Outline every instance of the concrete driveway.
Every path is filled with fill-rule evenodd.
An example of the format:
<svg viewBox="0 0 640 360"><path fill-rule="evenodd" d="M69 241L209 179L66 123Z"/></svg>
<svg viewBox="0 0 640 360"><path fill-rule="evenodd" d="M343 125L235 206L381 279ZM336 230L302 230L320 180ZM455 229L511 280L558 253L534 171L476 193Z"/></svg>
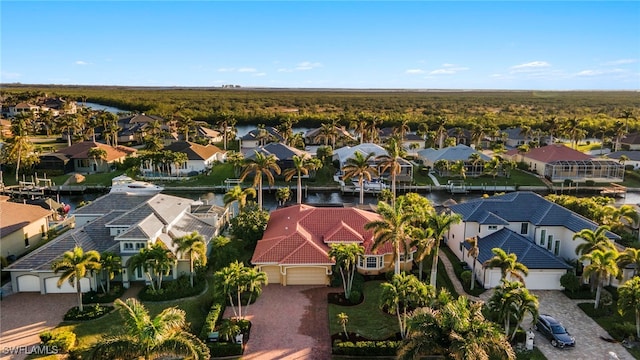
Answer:
<svg viewBox="0 0 640 360"><path fill-rule="evenodd" d="M552 316L559 320L576 339L576 347L564 349L554 348L546 338L538 332L534 331L535 335L534 343L549 360L565 360L569 359L602 360L609 359L608 354L611 351L615 352L620 360L630 360L634 359L621 344L608 342L601 339L600 335L609 339L609 334L576 305L587 300L571 300L559 291L530 291L539 297L539 311ZM530 319L522 325L526 327L530 326Z"/></svg>
<svg viewBox="0 0 640 360"><path fill-rule="evenodd" d="M250 339L247 343L243 360L271 359L286 359L325 360L331 358L331 343L328 329L327 294L338 290L327 287L307 286L284 286L273 284L264 287L261 295L255 303L249 306L247 318L252 322L252 327ZM229 317L234 316L231 307L227 307L224 316Z"/></svg>
<svg viewBox="0 0 640 360"><path fill-rule="evenodd" d="M24 359L29 349L40 342L39 335L42 331L53 328L63 321L64 314L72 307L77 305L77 294L52 294L42 295L38 293L17 293L4 297L0 303L0 359ZM11 349L17 349L18 354L8 354Z"/></svg>

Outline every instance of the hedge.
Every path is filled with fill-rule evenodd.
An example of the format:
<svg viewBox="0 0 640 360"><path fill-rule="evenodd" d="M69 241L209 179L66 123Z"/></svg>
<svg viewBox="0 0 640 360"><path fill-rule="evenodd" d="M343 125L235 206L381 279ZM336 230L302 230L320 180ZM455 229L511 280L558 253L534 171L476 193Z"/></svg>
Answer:
<svg viewBox="0 0 640 360"><path fill-rule="evenodd" d="M200 333L200 338L206 340L208 339L208 334L214 330L217 324L220 317L224 312L226 306L222 303L214 303L210 309L210 310L205 319L204 325Z"/></svg>
<svg viewBox="0 0 640 360"><path fill-rule="evenodd" d="M208 343L208 347L209 347L212 358L221 357L237 356L241 356L243 352L243 348L241 344L238 344L226 342L215 342L213 343Z"/></svg>
<svg viewBox="0 0 640 360"><path fill-rule="evenodd" d="M402 342L400 341L369 341L347 342L336 341L333 345L332 350L332 354L336 355L357 356L395 356Z"/></svg>
<svg viewBox="0 0 640 360"><path fill-rule="evenodd" d="M45 331L39 334L40 339L43 345L51 349L55 349L65 353L70 351L75 345L76 341L76 334L70 331Z"/></svg>

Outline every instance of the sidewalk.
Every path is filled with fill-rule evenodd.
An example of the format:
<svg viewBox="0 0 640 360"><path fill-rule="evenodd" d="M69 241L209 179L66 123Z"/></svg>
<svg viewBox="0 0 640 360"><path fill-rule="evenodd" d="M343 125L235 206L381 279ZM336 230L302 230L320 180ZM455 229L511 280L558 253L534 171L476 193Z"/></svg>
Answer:
<svg viewBox="0 0 640 360"><path fill-rule="evenodd" d="M459 295L463 295L474 301L481 301L486 302L490 298L492 291L490 290L485 291L480 297L477 297L466 293L463 286L460 281L456 275L452 264L447 256L440 251L438 255L440 261L443 265L456 291Z"/></svg>

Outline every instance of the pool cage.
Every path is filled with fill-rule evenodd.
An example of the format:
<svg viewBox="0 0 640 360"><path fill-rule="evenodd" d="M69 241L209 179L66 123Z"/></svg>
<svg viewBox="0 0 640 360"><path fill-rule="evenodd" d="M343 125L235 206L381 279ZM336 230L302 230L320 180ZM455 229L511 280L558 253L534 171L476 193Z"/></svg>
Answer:
<svg viewBox="0 0 640 360"><path fill-rule="evenodd" d="M567 179L578 182L592 181L597 182L622 182L624 179L624 166L616 161L600 159L590 159L588 160L568 160L556 161L546 164L545 169L545 177L553 182L563 181Z"/></svg>

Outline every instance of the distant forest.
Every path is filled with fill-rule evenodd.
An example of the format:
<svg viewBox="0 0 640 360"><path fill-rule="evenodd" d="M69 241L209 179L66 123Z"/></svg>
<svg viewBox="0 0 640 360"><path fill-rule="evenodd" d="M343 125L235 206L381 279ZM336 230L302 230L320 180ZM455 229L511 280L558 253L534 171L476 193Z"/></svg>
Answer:
<svg viewBox="0 0 640 360"><path fill-rule="evenodd" d="M238 124L254 124L277 125L286 120L302 126L313 127L331 121L347 126L360 117L376 117L383 126L393 126L403 123L414 129L445 119L448 128L471 128L480 125L486 128L505 128L523 126L542 129L567 122L577 123L590 134L601 132L603 127L612 128L616 121L624 121L629 132L640 131L640 93L633 91L528 91L384 90L298 89L200 88L93 86L72 86L3 84L0 95L5 105L46 95L52 97L58 96L81 103L88 102L111 106L133 112L143 112L168 118L177 115L216 125L222 118L234 118Z"/></svg>

